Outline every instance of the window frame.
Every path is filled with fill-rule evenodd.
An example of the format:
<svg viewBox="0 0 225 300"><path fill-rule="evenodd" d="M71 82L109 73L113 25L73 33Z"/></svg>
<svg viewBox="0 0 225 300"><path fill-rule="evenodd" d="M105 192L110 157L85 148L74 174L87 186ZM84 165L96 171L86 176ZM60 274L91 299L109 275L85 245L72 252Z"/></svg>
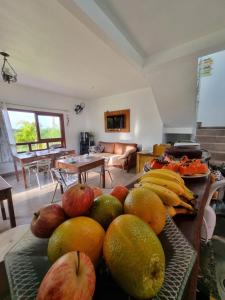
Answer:
<svg viewBox="0 0 225 300"><path fill-rule="evenodd" d="M16 147L17 146L29 145L28 146L30 152L45 150L50 148L49 145L49 143L54 142L59 142L61 143L61 147L66 147L65 133L64 121L64 117L63 113L59 113L42 111L29 110L19 109L9 108L6 110L11 111L15 111L22 112L33 113L34 114L36 130L37 132L37 141L29 142L16 143ZM42 139L41 137L40 128L38 120L38 116L55 116L59 117L60 121L60 126L61 138L54 138ZM40 144L42 143L46 143L47 148L39 150L32 150L32 145L36 144ZM19 153L23 153L23 151L21 152L16 152Z"/></svg>

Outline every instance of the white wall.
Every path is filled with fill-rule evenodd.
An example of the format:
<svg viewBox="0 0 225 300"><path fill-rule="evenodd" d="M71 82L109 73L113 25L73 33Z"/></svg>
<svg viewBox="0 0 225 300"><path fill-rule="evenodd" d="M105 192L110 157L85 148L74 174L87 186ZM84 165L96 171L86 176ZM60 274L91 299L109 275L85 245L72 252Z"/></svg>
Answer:
<svg viewBox="0 0 225 300"><path fill-rule="evenodd" d="M202 126L209 127L214 127L218 126L220 127L225 126L225 85L224 81L225 77L225 51L221 51L201 58L204 59L210 57L213 59L212 72L211 76L201 77L200 82L199 98L198 115L198 122L202 122Z"/></svg>
<svg viewBox="0 0 225 300"><path fill-rule="evenodd" d="M49 111L56 112L60 112L64 114L64 118L66 139L66 143L68 148L76 149L77 152L79 152L79 131L86 131L87 127L87 111L86 107L81 114L77 115L73 112L74 105L84 101L63 95L58 94L34 88L22 86L17 84L12 84L0 83L0 101L8 102L7 107L14 108ZM69 118L69 125L67 125L67 115Z"/></svg>
<svg viewBox="0 0 225 300"><path fill-rule="evenodd" d="M150 83L153 90L162 120L166 128L191 128L195 127L196 121L196 97L197 75L197 58L194 56L190 56L184 57L160 65L148 75L149 77Z"/></svg>
<svg viewBox="0 0 225 300"><path fill-rule="evenodd" d="M103 98L91 101L88 104L88 127L90 131L94 132L96 141L129 142L133 142L142 145L146 149L152 149L153 144L162 142L162 136L163 126L151 88L144 89ZM111 133L105 132L104 121L104 112L108 111L119 110L122 109L130 109L130 133L116 133L118 132Z"/></svg>

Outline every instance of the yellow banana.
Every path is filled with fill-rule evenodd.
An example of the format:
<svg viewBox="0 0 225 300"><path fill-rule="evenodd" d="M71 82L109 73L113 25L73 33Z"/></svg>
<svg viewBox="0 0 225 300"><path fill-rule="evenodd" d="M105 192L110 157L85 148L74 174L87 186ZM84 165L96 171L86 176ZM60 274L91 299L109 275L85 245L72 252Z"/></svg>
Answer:
<svg viewBox="0 0 225 300"><path fill-rule="evenodd" d="M170 217L173 217L178 214L193 214L193 211L191 211L185 208L175 208L171 206L166 206L167 211Z"/></svg>
<svg viewBox="0 0 225 300"><path fill-rule="evenodd" d="M172 206L182 206L187 208L191 210L193 210L193 207L180 199L178 195L171 190L167 188L156 184L144 182L143 182L139 184L141 186L149 189L156 193L161 199L165 205Z"/></svg>
<svg viewBox="0 0 225 300"><path fill-rule="evenodd" d="M184 190L183 196L189 201L194 199L195 197L195 196L191 190L187 188L183 180L180 175L173 171L165 169L154 169L156 170L151 170L145 173L141 178L141 180L145 178L151 177L160 178L172 181L177 183L181 185Z"/></svg>
<svg viewBox="0 0 225 300"><path fill-rule="evenodd" d="M195 199L195 196L193 192L184 185L183 188L184 186L184 194L183 195L187 200L191 201L191 200Z"/></svg>
<svg viewBox="0 0 225 300"><path fill-rule="evenodd" d="M175 177L174 174L172 174L165 172L164 171L160 169L155 169L157 170L152 170L145 173L141 178L141 179L151 177L160 178L172 181L182 185L183 184L182 179L181 177L179 181L176 175Z"/></svg>
<svg viewBox="0 0 225 300"><path fill-rule="evenodd" d="M155 169L153 170L148 171L151 172L157 173L161 174L159 173L166 174L171 174L169 175L177 179L181 184L185 184L183 179L182 178L177 172L167 169Z"/></svg>
<svg viewBox="0 0 225 300"><path fill-rule="evenodd" d="M168 213L170 217L172 217L176 215L176 211L174 207L172 206L166 206L167 212Z"/></svg>
<svg viewBox="0 0 225 300"><path fill-rule="evenodd" d="M150 177L146 177L142 179L141 178L140 182L147 182L159 185L165 187L174 192L178 195L183 195L184 193L184 187L179 184L170 180L162 179L163 178Z"/></svg>

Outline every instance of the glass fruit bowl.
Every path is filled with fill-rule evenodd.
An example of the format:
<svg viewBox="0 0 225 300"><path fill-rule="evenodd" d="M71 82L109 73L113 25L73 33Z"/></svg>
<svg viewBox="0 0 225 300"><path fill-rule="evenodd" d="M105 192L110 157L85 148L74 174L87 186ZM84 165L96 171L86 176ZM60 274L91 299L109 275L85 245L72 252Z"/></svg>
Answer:
<svg viewBox="0 0 225 300"><path fill-rule="evenodd" d="M10 290L12 300L35 300L38 288L40 283L50 266L50 264L46 255L47 249L48 239L40 239L33 236L29 229L19 242L9 251L5 257L5 263ZM166 266L165 279L162 287L157 296L152 299L160 300L173 300L181 299L182 295L196 258L196 253L195 251L169 216L167 216L166 224L163 231L159 236L166 256ZM96 271L96 287L94 300L116 300L129 300L134 299L121 290L111 277L109 272L102 261Z"/></svg>

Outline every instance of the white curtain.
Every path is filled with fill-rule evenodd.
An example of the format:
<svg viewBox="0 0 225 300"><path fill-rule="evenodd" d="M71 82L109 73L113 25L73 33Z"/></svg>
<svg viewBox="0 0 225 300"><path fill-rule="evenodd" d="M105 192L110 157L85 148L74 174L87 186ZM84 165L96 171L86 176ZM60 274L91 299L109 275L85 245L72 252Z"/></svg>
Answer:
<svg viewBox="0 0 225 300"><path fill-rule="evenodd" d="M1 102L0 103L0 162L8 162L12 161L12 154L16 154L16 143L14 138L8 113L5 103Z"/></svg>

